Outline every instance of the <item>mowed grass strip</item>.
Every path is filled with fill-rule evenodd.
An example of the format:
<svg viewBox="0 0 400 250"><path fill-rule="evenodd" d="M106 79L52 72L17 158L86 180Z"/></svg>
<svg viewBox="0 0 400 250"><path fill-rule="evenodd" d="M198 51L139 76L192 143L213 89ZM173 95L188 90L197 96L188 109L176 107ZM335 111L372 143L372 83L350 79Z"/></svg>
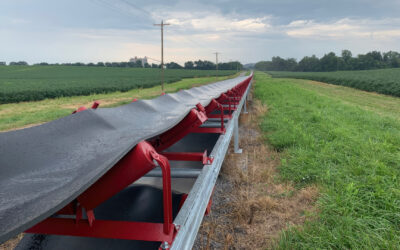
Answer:
<svg viewBox="0 0 400 250"><path fill-rule="evenodd" d="M369 92L363 91L349 87L335 85L319 82L307 80L297 80L295 81L291 81L295 84L300 86L305 89L308 89L313 91L319 95L334 99L343 103L359 107L363 109L373 111L373 112L381 115L390 117L395 118L400 120L400 98L381 94L377 94Z"/></svg>
<svg viewBox="0 0 400 250"><path fill-rule="evenodd" d="M141 99L149 99L161 95L161 86L156 86L151 88L135 89L125 92L117 92L105 94L97 94L86 96L64 97L39 101L4 104L0 105L0 131L6 131L34 125L46 122L60 118L70 114L76 109L81 106L90 107L94 101L100 101L100 107L112 107L130 103L134 98ZM189 78L165 85L165 93L173 92L213 82L217 79L214 77L203 77L201 78ZM238 74L229 76L219 77L218 80L222 80L238 76Z"/></svg>
<svg viewBox="0 0 400 250"><path fill-rule="evenodd" d="M318 213L309 215L310 219L301 227L294 227L282 233L276 247L282 249L399 249L400 235L400 124L399 120L378 114L327 96L321 96L316 89L307 89L296 83L295 79L274 79L263 73L256 73L255 97L268 105L268 112L261 124L261 128L267 141L281 153L280 175L283 180L292 182L298 187L317 185L320 190L320 196L317 202Z"/></svg>
<svg viewBox="0 0 400 250"><path fill-rule="evenodd" d="M269 72L273 77L282 78L289 78L306 79L318 81L355 88L370 92L373 92L400 97L400 68L394 68L392 69L362 70L352 71L321 72L286 72L273 71Z"/></svg>

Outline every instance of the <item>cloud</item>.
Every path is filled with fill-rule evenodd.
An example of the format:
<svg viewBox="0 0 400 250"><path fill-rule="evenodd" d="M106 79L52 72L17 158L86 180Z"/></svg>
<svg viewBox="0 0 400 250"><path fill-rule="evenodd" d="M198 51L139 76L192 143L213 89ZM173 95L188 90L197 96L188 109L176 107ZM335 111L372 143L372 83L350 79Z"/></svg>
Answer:
<svg viewBox="0 0 400 250"><path fill-rule="evenodd" d="M331 22L318 22L314 20L296 20L283 27L287 35L291 37L297 38L320 39L359 39L368 38L382 40L390 40L400 38L400 19L396 18L375 20L371 19L356 19L345 18Z"/></svg>
<svg viewBox="0 0 400 250"><path fill-rule="evenodd" d="M270 16L254 17L256 18L248 17L242 17L231 15L226 15L218 14L210 12L196 12L192 13L182 12L175 12L166 13L170 17L166 21L171 24L177 26L182 29L192 30L194 32L263 32L267 30L271 25L269 24Z"/></svg>

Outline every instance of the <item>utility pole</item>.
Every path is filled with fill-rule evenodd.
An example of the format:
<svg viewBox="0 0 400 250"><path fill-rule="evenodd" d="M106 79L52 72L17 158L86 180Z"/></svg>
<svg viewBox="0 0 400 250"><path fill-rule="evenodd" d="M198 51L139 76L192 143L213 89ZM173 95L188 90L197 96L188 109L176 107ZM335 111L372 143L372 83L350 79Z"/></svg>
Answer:
<svg viewBox="0 0 400 250"><path fill-rule="evenodd" d="M164 68L163 51L163 34L164 26L166 25L170 25L169 23L165 23L164 24L163 19L160 24L154 24L154 26L160 26L161 28L161 76L162 80L161 81L162 91L164 91Z"/></svg>
<svg viewBox="0 0 400 250"><path fill-rule="evenodd" d="M212 53L216 55L216 80L218 80L218 56L219 52L214 52L216 53Z"/></svg>

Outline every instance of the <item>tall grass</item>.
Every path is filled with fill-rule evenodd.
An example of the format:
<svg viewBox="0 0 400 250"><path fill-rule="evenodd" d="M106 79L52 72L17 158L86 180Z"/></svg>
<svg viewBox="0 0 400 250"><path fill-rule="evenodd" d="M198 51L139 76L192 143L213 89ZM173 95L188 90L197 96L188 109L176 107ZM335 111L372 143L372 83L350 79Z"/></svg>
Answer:
<svg viewBox="0 0 400 250"><path fill-rule="evenodd" d="M400 235L400 121L387 117L382 117L370 111L366 111L354 106L347 105L337 100L320 96L317 92L304 89L299 85L290 84L297 80L283 79L273 79L262 73L256 73L257 82L255 91L256 97L268 105L269 111L261 125L267 141L283 154L280 170L281 179L292 181L299 187L306 186L315 183L321 188L321 195L318 201L318 211L317 219L310 220L301 228L294 227L283 233L277 246L282 249L324 249L328 248L341 249L355 248L360 249L399 249Z"/></svg>

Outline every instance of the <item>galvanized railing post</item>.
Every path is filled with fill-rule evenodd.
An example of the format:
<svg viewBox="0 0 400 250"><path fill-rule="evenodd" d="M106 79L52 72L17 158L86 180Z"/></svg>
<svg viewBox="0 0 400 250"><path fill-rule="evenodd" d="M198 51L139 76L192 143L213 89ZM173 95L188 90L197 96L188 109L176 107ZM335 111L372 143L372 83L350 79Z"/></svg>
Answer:
<svg viewBox="0 0 400 250"><path fill-rule="evenodd" d="M239 148L239 124L238 119L239 121L239 116L236 116L234 119L234 152L238 154L240 154L242 153L242 149Z"/></svg>
<svg viewBox="0 0 400 250"><path fill-rule="evenodd" d="M244 103L243 109L243 113L245 114L249 113L247 111L247 95L245 95L244 98L245 98Z"/></svg>

